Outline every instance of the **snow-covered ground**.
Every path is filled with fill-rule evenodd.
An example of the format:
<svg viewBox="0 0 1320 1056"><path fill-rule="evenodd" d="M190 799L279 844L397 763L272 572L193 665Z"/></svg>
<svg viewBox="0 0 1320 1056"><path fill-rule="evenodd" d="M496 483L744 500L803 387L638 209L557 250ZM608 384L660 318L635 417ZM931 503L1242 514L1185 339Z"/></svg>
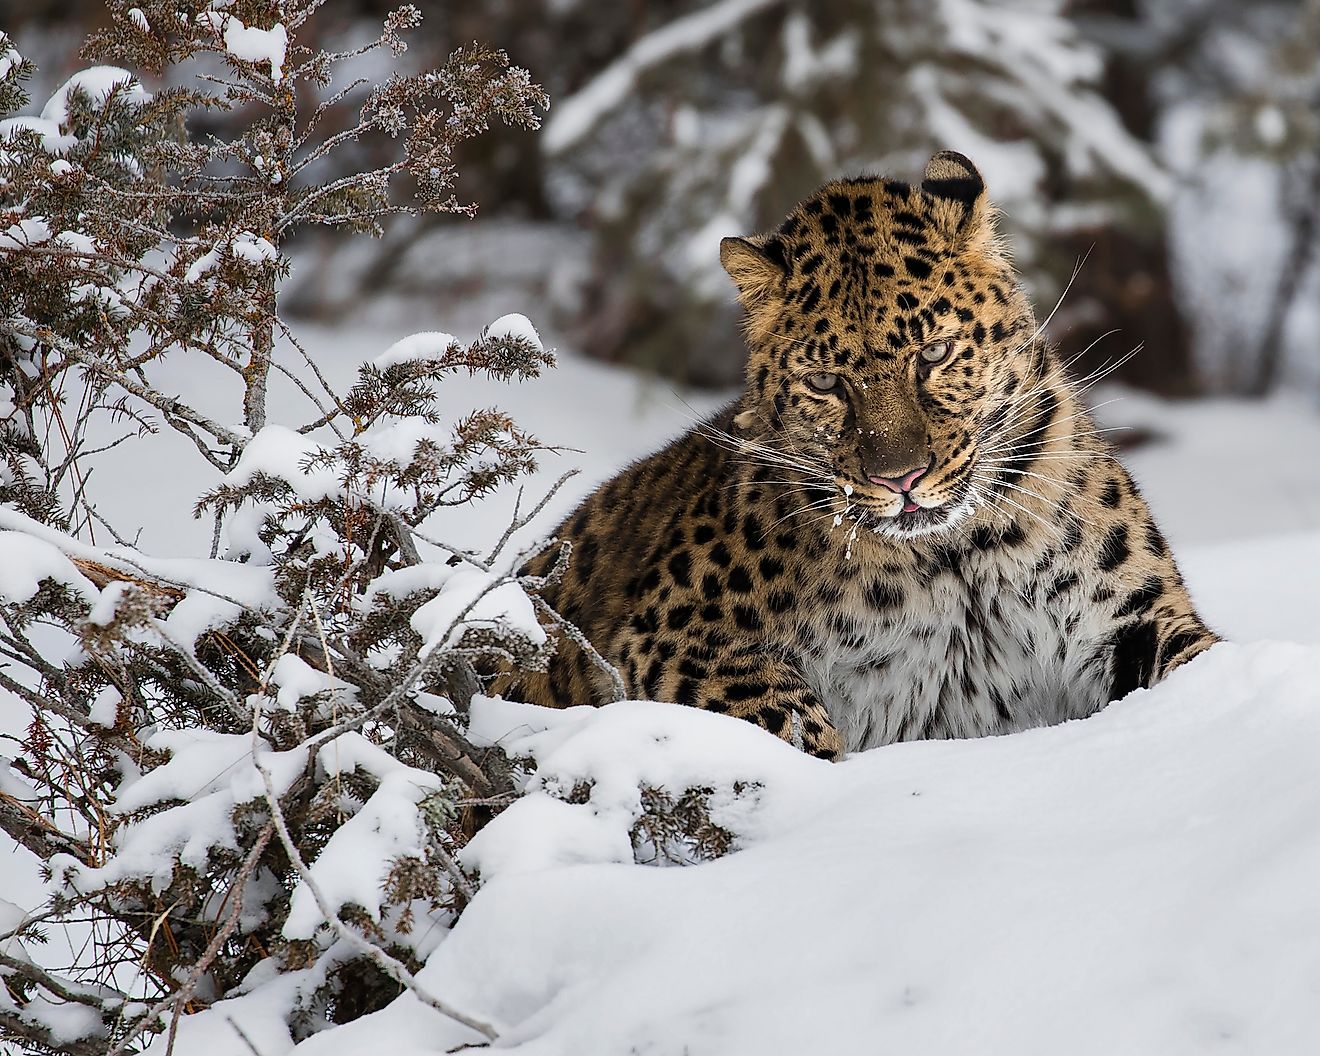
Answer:
<svg viewBox="0 0 1320 1056"><path fill-rule="evenodd" d="M1320 1036L1320 782L1320 649L1277 644L1223 645L1152 691L1141 691L1090 720L1005 738L905 744L864 753L838 766L817 762L732 719L642 702L564 716L491 704L482 724L514 749L537 756L542 787L496 820L467 851L484 876L484 889L420 976L422 985L503 1031L498 1047L536 1056L904 1053L1083 1054L1315 1053ZM695 784L713 787L712 816L742 836L739 851L719 861L678 870L633 865L628 833L636 817L638 783L680 792ZM389 1037L394 1056L439 1053L476 1037L408 996L375 1016L303 1043L298 1056L348 1056ZM553 793L594 781L589 802L571 806ZM756 790L734 795L736 781L754 782Z"/></svg>
<svg viewBox="0 0 1320 1056"><path fill-rule="evenodd" d="M668 705L637 702L558 713L490 701L476 709L481 736L538 760L534 791L495 820L465 852L484 887L419 977L426 989L501 1031L495 1046L538 1056L860 1053L1187 1054L1215 1051L1282 1056L1320 1052L1320 590L1320 410L1297 402L1168 405L1135 395L1105 409L1107 422L1142 424L1163 437L1127 459L1172 539L1196 599L1213 625L1232 640L1148 692L1143 690L1086 721L999 739L893 745L832 766L803 756L746 723ZM630 373L565 357L558 371L514 389L459 379L445 396L454 411L497 403L548 442L578 449L548 457L532 493L575 465L583 469L545 513L541 533L599 481L717 406ZM103 460L103 511L119 523L143 521L143 548L160 553L198 553L209 531L177 513L201 486L186 452L153 439L154 448ZM684 869L635 865L631 837L642 784L674 794L705 787L713 820L736 836L735 854ZM407 995L377 1015L304 1041L297 1056L439 1054L478 1037ZM278 983L184 1021L176 1053L279 1056L290 1051ZM382 351L400 332L303 332L333 379ZM454 525L455 537L477 546L503 525L512 494ZM35 893L27 861L2 851L0 885L11 902ZM571 805L560 794L588 781L590 801ZM155 487L141 488L144 464Z"/></svg>

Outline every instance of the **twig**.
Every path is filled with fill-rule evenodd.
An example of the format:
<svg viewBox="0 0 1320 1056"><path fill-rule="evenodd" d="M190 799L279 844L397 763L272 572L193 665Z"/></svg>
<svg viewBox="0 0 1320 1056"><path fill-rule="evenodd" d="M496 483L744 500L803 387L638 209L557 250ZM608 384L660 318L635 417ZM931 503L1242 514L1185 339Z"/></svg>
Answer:
<svg viewBox="0 0 1320 1056"><path fill-rule="evenodd" d="M263 1056L263 1054L238 1023L230 1016L226 1016L226 1022L253 1055L254 1056Z"/></svg>
<svg viewBox="0 0 1320 1056"><path fill-rule="evenodd" d="M132 380L114 367L71 343L60 339L53 331L41 326L26 326L12 321L10 327L12 332L41 341L58 350L63 355L122 388L160 410L168 420L172 417L205 430L221 443L242 449L248 438L222 425L158 390Z"/></svg>
<svg viewBox="0 0 1320 1056"><path fill-rule="evenodd" d="M470 903L476 895L476 890L470 878L444 846L437 840L434 844L433 849L446 871L450 876L456 888L463 896L466 902Z"/></svg>
<svg viewBox="0 0 1320 1056"><path fill-rule="evenodd" d="M9 973L22 978L44 989L62 1000L94 1008L104 1015L108 1010L108 1005L122 1003L125 999L123 994L109 988L96 987L86 984L72 984L53 975L29 960L13 956L0 950L0 965L8 969Z"/></svg>
<svg viewBox="0 0 1320 1056"><path fill-rule="evenodd" d="M269 822L262 829L233 881L236 896L224 923L217 931L179 989L161 1000L137 1020L129 1031L109 1052L107 1056L120 1056L131 1042L145 1030L149 1024L171 1007L175 1006L175 1014L171 1024L165 1056L172 1056L175 1030L182 1007L192 996L202 977L212 964L224 943L238 926L244 901L243 888L265 849L274 831L274 822Z"/></svg>
<svg viewBox="0 0 1320 1056"><path fill-rule="evenodd" d="M422 986L404 964L348 926L330 906L303 859L289 831L270 775L259 759L260 737L255 719L252 730L253 746L253 764L262 778L266 802L272 814L272 820L288 858L311 894L323 918L339 937L371 959L382 971L438 1012L468 1027L489 1040L498 1038L498 1031L489 1023L468 1015L432 994Z"/></svg>
<svg viewBox="0 0 1320 1056"><path fill-rule="evenodd" d="M583 631L556 611L537 592L529 591L528 595L536 609L554 623L570 641L574 643L609 680L611 684L611 701L618 701L627 698L626 686L618 669L602 656L590 642Z"/></svg>

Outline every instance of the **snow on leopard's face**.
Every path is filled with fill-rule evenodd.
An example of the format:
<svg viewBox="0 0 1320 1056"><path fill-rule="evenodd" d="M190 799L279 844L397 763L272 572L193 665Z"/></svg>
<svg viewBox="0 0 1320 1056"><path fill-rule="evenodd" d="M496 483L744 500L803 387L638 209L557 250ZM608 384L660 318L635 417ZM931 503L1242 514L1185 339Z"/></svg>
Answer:
<svg viewBox="0 0 1320 1056"><path fill-rule="evenodd" d="M937 154L921 187L877 179L842 181L827 185L796 209L775 233L752 240L726 240L722 257L748 309L748 392L737 420L752 453L803 479L804 501L825 516L844 515L890 537L907 538L951 530L976 508L979 487L1009 453L1007 437L1022 432L1039 411L1039 395L1026 379L1039 376L1041 363L1032 311L996 242L980 177L964 158L939 167Z"/></svg>

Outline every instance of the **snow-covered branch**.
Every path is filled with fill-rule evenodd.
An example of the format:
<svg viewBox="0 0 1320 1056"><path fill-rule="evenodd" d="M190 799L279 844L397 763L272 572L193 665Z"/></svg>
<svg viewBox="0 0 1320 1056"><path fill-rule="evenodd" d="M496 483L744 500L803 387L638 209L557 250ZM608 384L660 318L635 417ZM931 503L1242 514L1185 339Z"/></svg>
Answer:
<svg viewBox="0 0 1320 1056"><path fill-rule="evenodd" d="M118 1054L157 1044L170 1052L189 1017L264 985L288 1037L314 1033L334 1016L367 1013L405 989L487 1040L496 1030L415 979L426 954L478 891L457 853L477 822L517 798L515 764L467 738L467 705L501 671L543 668L567 624L526 594L533 587L503 556L523 512L480 558L451 565L444 514L515 483L547 449L496 408L442 414L437 394L457 376L530 379L555 362L526 318L505 315L471 342L422 334L361 365L356 382L341 393L279 315L285 238L311 222L371 233L393 212L472 210L453 198L456 147L496 123L535 128L546 96L504 53L476 44L455 50L436 70L393 76L375 87L356 127L320 137L323 108L302 119L299 94L327 85L335 65L365 52L322 53L299 38L320 0L180 15L171 0L108 0L111 24L89 46L107 58L153 70L176 65L186 86L149 96L123 67L100 67L73 77L40 114L0 121L0 702L31 717L0 767L0 832L49 870L46 908L0 915L0 1023L33 1052ZM97 510L96 455L130 446L143 432L201 454L189 500L214 523L210 556L162 559L141 551ZM20 948L37 926L77 931L89 917L94 930L56 972ZM367 138L396 146L376 167L316 182L320 161ZM202 106L260 115L231 137L183 138L186 116ZM28 63L0 36L0 108L22 110ZM272 372L288 380L313 409L299 420L277 422L269 396ZM409 6L389 15L374 46L399 53L421 14ZM181 360L211 373L180 383L164 364Z"/></svg>

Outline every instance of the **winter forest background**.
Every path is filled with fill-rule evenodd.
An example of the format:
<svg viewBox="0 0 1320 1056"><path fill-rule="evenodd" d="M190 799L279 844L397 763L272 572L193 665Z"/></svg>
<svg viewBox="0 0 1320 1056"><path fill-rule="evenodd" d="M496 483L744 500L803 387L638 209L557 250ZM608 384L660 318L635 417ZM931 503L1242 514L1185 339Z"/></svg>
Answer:
<svg viewBox="0 0 1320 1056"><path fill-rule="evenodd" d="M1320 1045L1320 605L1320 4L1315 0L650 0L463 0L401 9L373 0L0 0L0 938L0 1053L431 1054L484 1043L540 1054L965 1051L972 1031L993 1051L1310 1054ZM909 177L944 147L980 165L1048 332L1093 387L1094 404L1168 533L1206 619L1234 643L1084 723L992 741L898 745L823 765L736 721L644 701L553 714L481 695L475 669L491 660L535 667L559 623L518 563L593 486L730 398L743 351L718 240L765 229L827 177L869 171Z"/></svg>
<svg viewBox="0 0 1320 1056"><path fill-rule="evenodd" d="M301 259L284 299L291 316L337 323L444 306L480 317L486 301L514 302L562 345L601 360L635 364L702 385L730 385L738 379L740 348L727 339L735 318L715 249L722 234L766 229L820 182L840 172L915 172L934 149L959 142L983 169L1041 304L1052 304L1080 260L1086 260L1051 329L1080 347L1117 328L1096 350L1100 357L1143 345L1119 376L1157 392L1176 395L1247 393L1320 385L1320 356L1315 355L1320 134L1320 11L1308 0L1240 4L1229 0L978 2L797 3L756 0L630 4L484 1L429 6L401 68L415 67L469 39L502 47L544 86L553 102L541 135L497 128L464 152L462 186L481 203L481 226L444 214L393 222L384 239L369 245L311 234L294 246ZM77 45L105 17L99 0L11 5L7 26L39 68L32 94L53 89L78 66ZM364 39L387 4L340 0L318 16L317 41L343 46ZM239 112L195 123L196 135L249 118ZM341 122L354 110L351 96L336 107Z"/></svg>

